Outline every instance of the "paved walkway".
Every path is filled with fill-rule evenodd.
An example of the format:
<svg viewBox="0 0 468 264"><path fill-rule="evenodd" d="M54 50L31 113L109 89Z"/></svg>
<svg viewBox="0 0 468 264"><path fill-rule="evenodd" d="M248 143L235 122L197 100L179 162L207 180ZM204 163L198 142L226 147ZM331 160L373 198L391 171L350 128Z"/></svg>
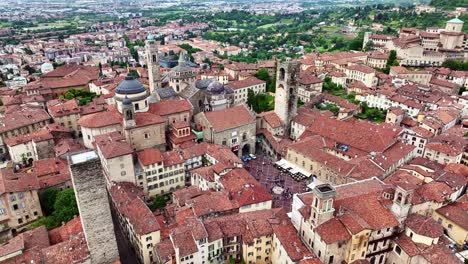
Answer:
<svg viewBox="0 0 468 264"><path fill-rule="evenodd" d="M306 184L307 186L306 180L299 182L296 181L286 174L281 172L273 166L274 162L266 157L262 155L257 155L257 159L245 163L244 167L267 189L269 190L273 197L273 207L276 208L282 207L286 209L287 213L291 211L292 198L292 194L305 192L307 189ZM276 185L284 189L284 192L281 194L274 194L273 189Z"/></svg>

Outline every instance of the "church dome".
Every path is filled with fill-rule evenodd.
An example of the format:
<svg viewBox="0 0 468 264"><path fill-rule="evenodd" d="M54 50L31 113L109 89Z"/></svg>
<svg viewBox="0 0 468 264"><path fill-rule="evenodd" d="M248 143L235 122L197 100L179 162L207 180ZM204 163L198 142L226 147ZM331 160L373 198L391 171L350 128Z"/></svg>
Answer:
<svg viewBox="0 0 468 264"><path fill-rule="evenodd" d="M129 97L128 99L128 95L127 97L126 95L122 102L123 105L132 105L132 101Z"/></svg>
<svg viewBox="0 0 468 264"><path fill-rule="evenodd" d="M125 79L120 82L116 89L116 93L119 94L136 94L146 92L146 88L137 80L132 77L128 76Z"/></svg>
<svg viewBox="0 0 468 264"><path fill-rule="evenodd" d="M224 85L217 81L213 81L208 85L207 90L208 92L213 93L222 93L224 90Z"/></svg>

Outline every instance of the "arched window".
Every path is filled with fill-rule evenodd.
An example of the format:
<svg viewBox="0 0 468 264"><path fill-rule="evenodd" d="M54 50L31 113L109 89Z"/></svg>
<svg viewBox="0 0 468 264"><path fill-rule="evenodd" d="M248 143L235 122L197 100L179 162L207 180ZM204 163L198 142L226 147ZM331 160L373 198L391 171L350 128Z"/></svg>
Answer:
<svg viewBox="0 0 468 264"><path fill-rule="evenodd" d="M403 198L401 193L398 193L396 202L400 204L402 203L402 200Z"/></svg>
<svg viewBox="0 0 468 264"><path fill-rule="evenodd" d="M126 119L129 120L133 119L132 111L128 110L126 112Z"/></svg>
<svg viewBox="0 0 468 264"><path fill-rule="evenodd" d="M395 251L399 256L401 253L401 249L397 244L395 247Z"/></svg>
<svg viewBox="0 0 468 264"><path fill-rule="evenodd" d="M157 62L157 56L156 55L152 55L152 62Z"/></svg>
<svg viewBox="0 0 468 264"><path fill-rule="evenodd" d="M280 75L279 76L280 80L284 81L285 77L285 70L286 69L282 68L280 70Z"/></svg>

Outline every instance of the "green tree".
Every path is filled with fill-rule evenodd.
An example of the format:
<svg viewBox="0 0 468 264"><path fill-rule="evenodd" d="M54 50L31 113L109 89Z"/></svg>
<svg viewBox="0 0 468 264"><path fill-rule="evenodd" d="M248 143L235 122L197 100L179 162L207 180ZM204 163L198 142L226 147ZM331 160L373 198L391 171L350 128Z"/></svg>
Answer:
<svg viewBox="0 0 468 264"><path fill-rule="evenodd" d="M140 78L140 76L138 72L136 70L132 69L128 72L128 75L136 79Z"/></svg>
<svg viewBox="0 0 468 264"><path fill-rule="evenodd" d="M28 227L30 229L41 226L41 225L45 225L48 230L55 228L61 225L62 222L66 222L71 220L75 215L79 215L79 211L77 206L73 189L68 189L61 191L54 189L48 189L41 197L41 205L44 210L47 210L46 214L47 216L41 218L30 224Z"/></svg>
<svg viewBox="0 0 468 264"><path fill-rule="evenodd" d="M79 215L79 212L76 201L74 191L73 189L66 189L58 194L54 204L54 210L53 215L55 218L59 223L64 222L66 222L72 219L74 215Z"/></svg>
<svg viewBox="0 0 468 264"><path fill-rule="evenodd" d="M452 70L467 71L468 71L468 62L464 62L453 60L448 60L443 62L442 67L444 67L448 68Z"/></svg>
<svg viewBox="0 0 468 264"><path fill-rule="evenodd" d="M397 60L397 54L395 50L391 50L389 56L388 60L387 58L387 63L385 69L383 71L384 73L389 74L391 66L398 66L399 64Z"/></svg>
<svg viewBox="0 0 468 264"><path fill-rule="evenodd" d="M374 42L372 41L368 41L365 46L364 49L364 51L369 51L374 49Z"/></svg>
<svg viewBox="0 0 468 264"><path fill-rule="evenodd" d="M29 65L27 65L22 68L27 71L28 71L29 75L30 74L36 73L36 70Z"/></svg>
<svg viewBox="0 0 468 264"><path fill-rule="evenodd" d="M254 75L255 77L266 82L266 91L269 92L274 92L275 90L276 82L276 78L272 78L270 77L267 69L265 68L260 68Z"/></svg>
<svg viewBox="0 0 468 264"><path fill-rule="evenodd" d="M355 38L349 43L348 48L350 50L362 50L363 46L364 38L364 32L360 32L356 38Z"/></svg>
<svg viewBox="0 0 468 264"><path fill-rule="evenodd" d="M166 206L167 202L165 197L163 196L157 195L157 196L153 198L152 202L149 207L150 207L151 210L154 211L157 209L164 208Z"/></svg>
<svg viewBox="0 0 468 264"><path fill-rule="evenodd" d="M43 211L46 216L51 215L54 211L54 203L56 199L59 192L59 190L54 188L49 188L42 193L40 197L40 200Z"/></svg>

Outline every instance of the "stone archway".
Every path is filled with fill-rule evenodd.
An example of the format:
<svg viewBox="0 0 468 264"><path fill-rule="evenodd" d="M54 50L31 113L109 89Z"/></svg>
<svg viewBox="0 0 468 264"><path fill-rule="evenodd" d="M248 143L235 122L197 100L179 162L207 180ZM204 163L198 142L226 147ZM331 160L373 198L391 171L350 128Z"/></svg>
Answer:
<svg viewBox="0 0 468 264"><path fill-rule="evenodd" d="M245 144L242 148L241 152L242 156L250 154L250 152L251 148L249 144Z"/></svg>

